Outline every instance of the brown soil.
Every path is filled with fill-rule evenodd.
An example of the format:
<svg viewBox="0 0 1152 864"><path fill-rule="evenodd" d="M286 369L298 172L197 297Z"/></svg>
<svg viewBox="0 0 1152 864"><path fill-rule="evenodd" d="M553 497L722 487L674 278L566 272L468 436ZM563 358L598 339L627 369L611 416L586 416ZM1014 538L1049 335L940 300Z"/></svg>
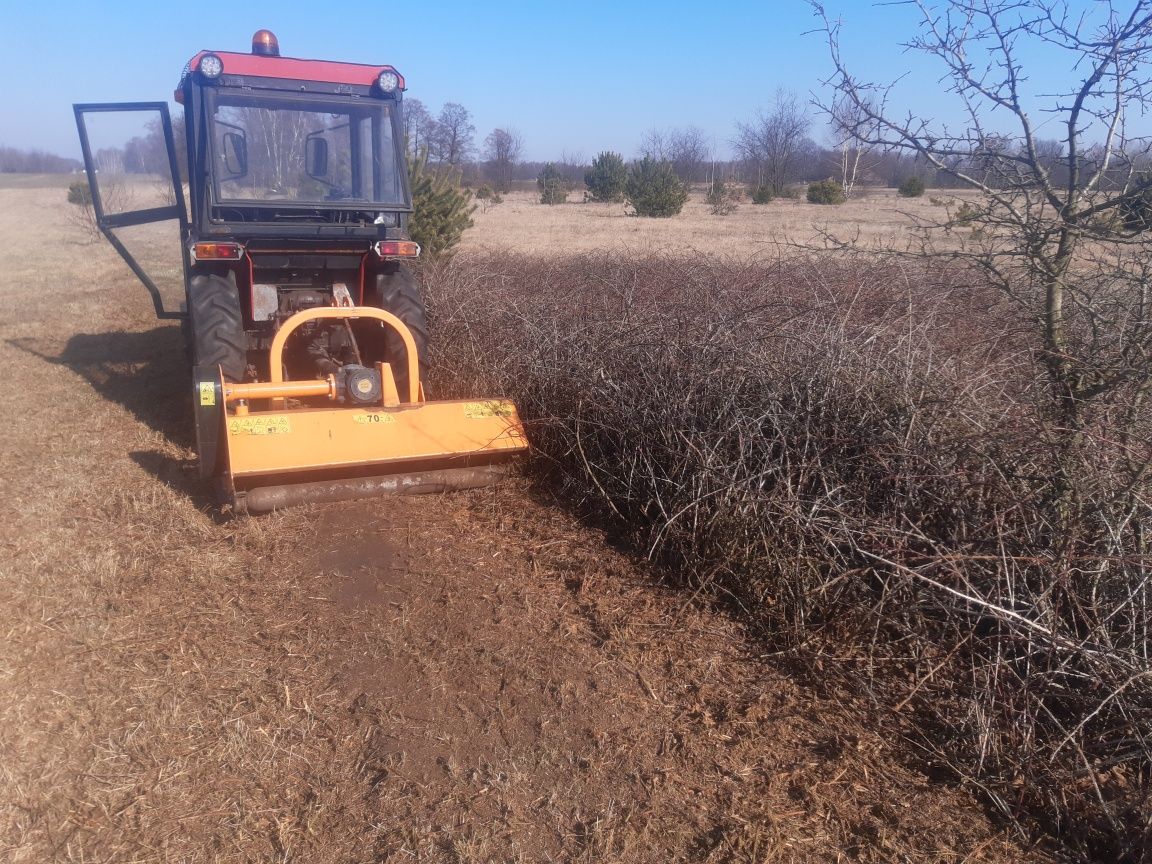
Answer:
<svg viewBox="0 0 1152 864"><path fill-rule="evenodd" d="M726 617L655 581L652 574L520 481L468 494L304 508L234 523L214 514L195 475L178 330L154 324L142 293L103 245L90 244L60 220L62 189L0 190L0 236L23 255L0 270L0 601L0 682L0 861L544 862L983 861L1044 860L994 825L966 793L924 775L863 707L817 695L789 678ZM51 254L57 267L33 267L37 253Z"/></svg>

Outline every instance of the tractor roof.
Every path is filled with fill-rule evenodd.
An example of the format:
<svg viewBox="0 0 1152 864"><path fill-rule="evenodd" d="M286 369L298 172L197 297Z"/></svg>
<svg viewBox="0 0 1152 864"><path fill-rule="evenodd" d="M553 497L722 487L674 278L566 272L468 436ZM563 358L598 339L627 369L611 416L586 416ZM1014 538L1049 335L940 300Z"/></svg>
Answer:
<svg viewBox="0 0 1152 864"><path fill-rule="evenodd" d="M249 86L261 86L254 79L283 80L369 87L375 84L383 72L395 73L400 92L406 89L403 77L391 65L369 65L333 61L300 59L279 56L275 38L267 31L259 31L254 39L253 53L210 51L199 51L186 65L176 92L176 100L181 103L183 85L190 74L201 70L201 63L207 55L218 58L223 68L215 77L226 76L231 79L239 78L246 79L243 83ZM268 35L276 53L269 53L266 40L262 51L258 41L263 33Z"/></svg>

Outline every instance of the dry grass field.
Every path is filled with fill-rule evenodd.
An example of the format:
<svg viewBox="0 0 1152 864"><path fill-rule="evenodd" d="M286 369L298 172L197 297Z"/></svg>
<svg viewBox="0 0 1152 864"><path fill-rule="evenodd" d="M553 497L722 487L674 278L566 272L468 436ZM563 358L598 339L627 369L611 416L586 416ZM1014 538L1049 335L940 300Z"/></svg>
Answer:
<svg viewBox="0 0 1152 864"><path fill-rule="evenodd" d="M309 507L235 522L215 512L195 474L184 362L177 326L155 322L145 293L110 248L72 226L59 179L7 178L0 186L0 418L0 857L9 862L653 862L1046 861L883 731L866 708L797 682L757 651L733 621L656 582L645 565L614 549L521 477L498 489L442 497ZM786 201L714 218L695 200L679 219L644 222L600 204L542 208L520 194L478 216L465 245L548 253L575 247L771 249L783 232L801 239L814 223L837 215L870 231L901 230L898 202L880 194L839 212Z"/></svg>
<svg viewBox="0 0 1152 864"><path fill-rule="evenodd" d="M856 239L865 245L905 247L916 236L912 229L915 220L943 220L948 208L931 201L963 201L969 192L934 193L915 199L901 198L891 189L866 190L844 206L811 205L808 201L779 198L765 205L753 205L745 196L734 213L726 216L713 215L700 190L695 190L680 215L671 219L642 219L629 216L624 204L584 203L576 192L569 196L569 203L551 206L540 205L537 193L521 191L507 193L500 205L480 205L473 217L476 226L464 236L462 250L498 250L503 248L541 254L625 250L632 253L669 252L679 254L695 251L708 254L734 254L741 257L776 255L791 244L819 244L824 229L843 239Z"/></svg>

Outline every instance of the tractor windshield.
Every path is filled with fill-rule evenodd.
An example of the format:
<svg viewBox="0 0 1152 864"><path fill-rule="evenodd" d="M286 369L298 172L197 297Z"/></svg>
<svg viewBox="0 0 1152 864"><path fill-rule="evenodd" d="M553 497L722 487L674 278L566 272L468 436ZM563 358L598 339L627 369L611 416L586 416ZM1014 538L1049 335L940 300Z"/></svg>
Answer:
<svg viewBox="0 0 1152 864"><path fill-rule="evenodd" d="M395 112L393 103L373 100L347 102L304 97L280 97L218 92L210 104L213 177L217 202L249 205L266 203L282 207L287 204L357 209L406 208L408 204L397 158Z"/></svg>

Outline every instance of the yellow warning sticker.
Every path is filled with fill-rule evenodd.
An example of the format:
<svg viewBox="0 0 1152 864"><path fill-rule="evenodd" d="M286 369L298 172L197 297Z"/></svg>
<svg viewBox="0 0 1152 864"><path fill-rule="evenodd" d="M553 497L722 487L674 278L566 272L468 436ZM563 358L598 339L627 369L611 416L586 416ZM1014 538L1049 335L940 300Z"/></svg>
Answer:
<svg viewBox="0 0 1152 864"><path fill-rule="evenodd" d="M497 417L508 417L513 415L514 409L511 403L500 401L479 402L465 403L464 410L465 416L470 419L481 419Z"/></svg>
<svg viewBox="0 0 1152 864"><path fill-rule="evenodd" d="M288 416L282 415L273 415L271 416L247 416L230 418L228 422L229 433L235 435L275 435L291 433L291 426Z"/></svg>
<svg viewBox="0 0 1152 864"><path fill-rule="evenodd" d="M391 424L396 423L396 419L392 414L380 412L373 412L369 413L357 413L352 416L355 423L368 425Z"/></svg>
<svg viewBox="0 0 1152 864"><path fill-rule="evenodd" d="M205 381L199 383L199 404L202 406L215 406L216 402L215 386L214 382Z"/></svg>

